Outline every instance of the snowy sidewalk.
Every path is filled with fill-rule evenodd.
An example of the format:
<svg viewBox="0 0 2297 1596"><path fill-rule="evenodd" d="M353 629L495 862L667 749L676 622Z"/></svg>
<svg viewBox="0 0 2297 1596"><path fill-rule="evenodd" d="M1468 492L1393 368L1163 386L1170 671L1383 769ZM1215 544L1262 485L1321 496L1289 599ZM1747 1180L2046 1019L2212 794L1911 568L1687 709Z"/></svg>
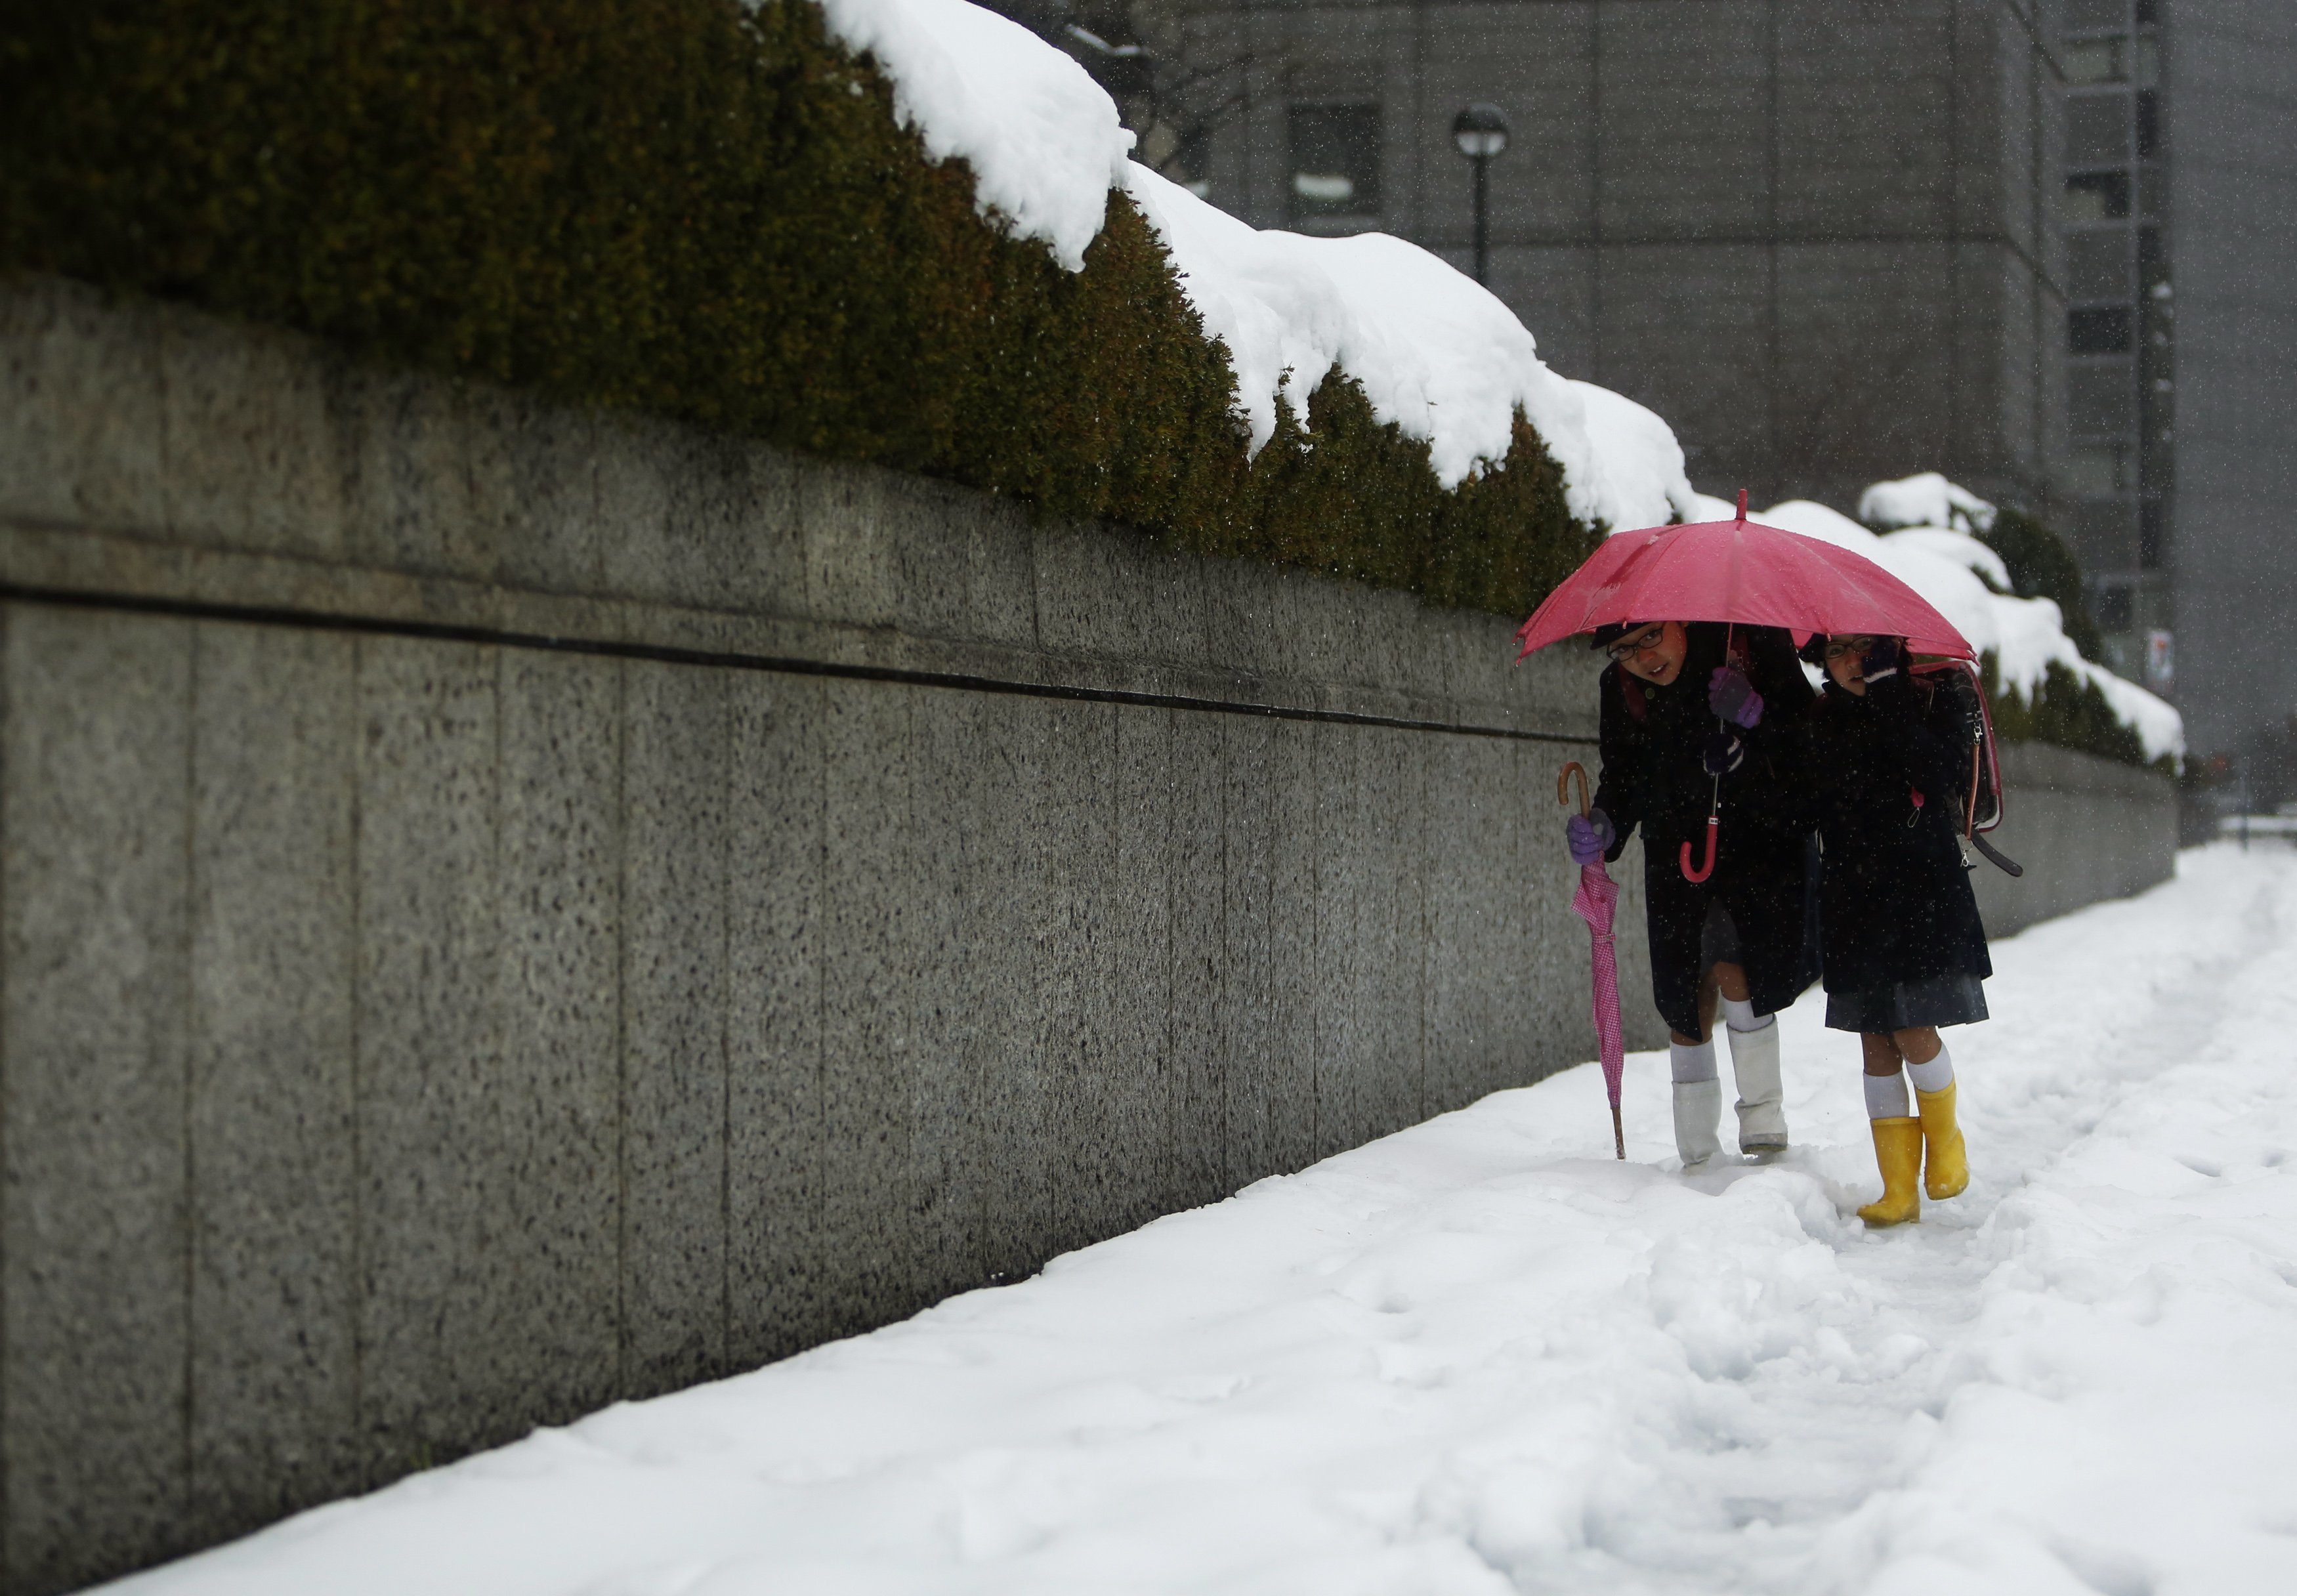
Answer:
<svg viewBox="0 0 2297 1596"><path fill-rule="evenodd" d="M1953 1033L1975 1179L1913 1230L1868 1235L1848 1211L1876 1190L1851 1039L1823 1032L1816 993L1783 1018L1792 1156L1684 1182L1671 1164L1663 1057L1630 1056L1627 1164L1612 1162L1599 1074L1585 1066L1056 1262L1036 1280L965 1296L908 1322L713 1386L597 1415L116 1586L151 1596L475 1592L622 1596L864 1596L876 1592L1863 1592L2168 1596L2297 1591L2297 855L2218 850L2184 856L2176 883L1997 943L1993 1023Z"/></svg>

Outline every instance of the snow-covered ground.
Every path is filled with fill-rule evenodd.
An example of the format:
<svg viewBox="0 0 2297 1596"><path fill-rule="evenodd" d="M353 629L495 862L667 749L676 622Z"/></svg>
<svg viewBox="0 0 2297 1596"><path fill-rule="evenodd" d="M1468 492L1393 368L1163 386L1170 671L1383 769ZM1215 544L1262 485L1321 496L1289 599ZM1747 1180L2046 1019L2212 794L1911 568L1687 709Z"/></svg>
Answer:
<svg viewBox="0 0 2297 1596"><path fill-rule="evenodd" d="M484 1592L488 1596L863 1596L874 1592L1614 1593L1719 1592L2239 1596L2297 1590L2297 854L2219 848L2185 856L2173 884L2043 926L1997 946L1992 1023L1954 1033L1975 1181L1914 1229L1868 1234L1848 1212L1875 1187L1850 1039L1823 1032L1815 996L1783 1019L1795 1150L1783 1163L1684 1178L1671 1168L1662 1059L1629 1057L1629 1162L1612 1162L1599 1073L1582 1067L1058 1261L1035 1280L961 1296L910 1321L711 1386L605 1412L124 1584L141 1596Z"/></svg>

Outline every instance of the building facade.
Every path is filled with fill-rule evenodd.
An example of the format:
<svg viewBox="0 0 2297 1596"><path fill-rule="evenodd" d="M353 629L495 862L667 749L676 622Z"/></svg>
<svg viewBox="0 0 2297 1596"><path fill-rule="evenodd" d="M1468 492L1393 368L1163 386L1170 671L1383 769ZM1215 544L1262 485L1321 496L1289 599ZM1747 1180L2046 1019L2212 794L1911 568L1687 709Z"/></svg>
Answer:
<svg viewBox="0 0 2297 1596"><path fill-rule="evenodd" d="M2062 524L2082 561L2111 665L2162 692L2174 689L2173 618L2167 559L2175 482L2174 321L2168 224L2170 208L2162 65L2164 29L2156 0L2063 0L2058 54L2065 80L2065 168L2060 217L2065 237L2069 436Z"/></svg>
<svg viewBox="0 0 2297 1596"><path fill-rule="evenodd" d="M1453 117L1471 102L1498 104L1513 125L1509 150L1489 164L1489 284L1536 333L1552 365L1629 394L1666 415L1684 443L1693 480L1708 492L1817 496L1847 508L1874 479L1938 468L1991 498L2045 506L2062 470L2066 325L2054 209L2062 175L2058 70L2030 0L1422 0L1230 4L1174 7L1184 59L1224 113L1194 136L1204 193L1253 224L1320 233L1387 230L1470 266L1471 169L1451 139Z"/></svg>
<svg viewBox="0 0 2297 1596"><path fill-rule="evenodd" d="M2247 749L2263 728L2297 727L2297 655L2285 641L2297 627L2297 538L2290 520L2297 500L2297 8L2285 0L2164 0L2160 19L2168 255L2174 276L2146 289L2153 337L2175 325L2175 415L2168 412L2169 372L2153 372L2145 386L2175 452L2177 471L2166 491L2168 538L2155 555L2175 628L2178 701L2187 716L2190 745L2203 754Z"/></svg>

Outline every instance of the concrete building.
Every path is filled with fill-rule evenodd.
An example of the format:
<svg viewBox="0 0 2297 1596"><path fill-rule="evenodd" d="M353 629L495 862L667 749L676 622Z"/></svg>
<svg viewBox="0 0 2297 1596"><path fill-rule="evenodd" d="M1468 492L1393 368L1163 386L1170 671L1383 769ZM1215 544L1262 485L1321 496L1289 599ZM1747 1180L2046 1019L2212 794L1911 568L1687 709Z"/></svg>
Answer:
<svg viewBox="0 0 2297 1596"><path fill-rule="evenodd" d="M2169 236L2175 293L2150 302L2174 314L2176 334L2175 484L2168 498L2169 536L2157 555L2168 585L2178 651L2178 692L2194 750L2204 753L2245 747L2265 726L2286 727L2297 712L2297 654L2285 643L2297 620L2297 556L2288 515L2297 502L2297 10L2284 0L2178 0L2161 8ZM2147 383L2160 398L2166 370Z"/></svg>
<svg viewBox="0 0 2297 1596"><path fill-rule="evenodd" d="M1534 329L1552 365L1634 396L1667 416L1686 446L1693 479L1708 490L1819 496L1845 507L1876 477L1939 468L1988 496L2049 508L2062 468L2066 323L2056 232L2061 80L2033 0L1560 0L1183 4L1163 6L1191 70L1221 84L1201 96L1224 114L1194 139L1208 197L1256 224L1329 234L1381 228L1470 264L1470 169L1450 137L1453 115L1472 101L1496 103L1512 120L1512 146L1490 165L1490 284Z"/></svg>

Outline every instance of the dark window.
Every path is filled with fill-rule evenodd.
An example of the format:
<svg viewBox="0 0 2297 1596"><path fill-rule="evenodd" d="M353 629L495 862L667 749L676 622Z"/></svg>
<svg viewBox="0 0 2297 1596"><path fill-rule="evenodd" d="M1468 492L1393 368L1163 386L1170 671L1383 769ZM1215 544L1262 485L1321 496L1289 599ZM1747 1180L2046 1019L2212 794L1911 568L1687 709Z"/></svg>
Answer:
<svg viewBox="0 0 2297 1596"><path fill-rule="evenodd" d="M2071 30L2086 32L2119 31L2127 24L2123 0L2068 0L2064 25Z"/></svg>
<svg viewBox="0 0 2297 1596"><path fill-rule="evenodd" d="M2136 25L2142 28L2157 25L2158 21L2158 8L2157 0L2135 0L2134 19Z"/></svg>
<svg viewBox="0 0 2297 1596"><path fill-rule="evenodd" d="M2120 165L2128 160L2130 104L2125 93L2115 91L2069 95L2066 101L2067 163L2073 166Z"/></svg>
<svg viewBox="0 0 2297 1596"><path fill-rule="evenodd" d="M2139 193L2142 215L2148 220L2166 219L2167 205L2167 177L2162 169L2157 166L2147 166L2139 170Z"/></svg>
<svg viewBox="0 0 2297 1596"><path fill-rule="evenodd" d="M2156 156L2160 140L2160 97L2158 90L2147 89L2137 93L2135 97L2135 137L2137 156L2142 160L2151 160Z"/></svg>
<svg viewBox="0 0 2297 1596"><path fill-rule="evenodd" d="M2086 173L2067 177L2062 215L2065 220L2075 222L2112 219L2128 217L2130 207L2130 181L2127 171Z"/></svg>
<svg viewBox="0 0 2297 1596"><path fill-rule="evenodd" d="M1291 210L1296 217L1376 215L1379 210L1380 111L1377 106L1357 105L1292 106L1288 114L1291 161Z"/></svg>
<svg viewBox="0 0 2297 1596"><path fill-rule="evenodd" d="M2075 354L2106 354L2128 352L2131 346L2131 311L2127 306L2075 309L2069 313L2069 352Z"/></svg>
<svg viewBox="0 0 2297 1596"><path fill-rule="evenodd" d="M2130 629L2133 618L2132 592L2127 586L2101 586L2098 591L2095 613L2099 626L2106 632L2124 632Z"/></svg>

